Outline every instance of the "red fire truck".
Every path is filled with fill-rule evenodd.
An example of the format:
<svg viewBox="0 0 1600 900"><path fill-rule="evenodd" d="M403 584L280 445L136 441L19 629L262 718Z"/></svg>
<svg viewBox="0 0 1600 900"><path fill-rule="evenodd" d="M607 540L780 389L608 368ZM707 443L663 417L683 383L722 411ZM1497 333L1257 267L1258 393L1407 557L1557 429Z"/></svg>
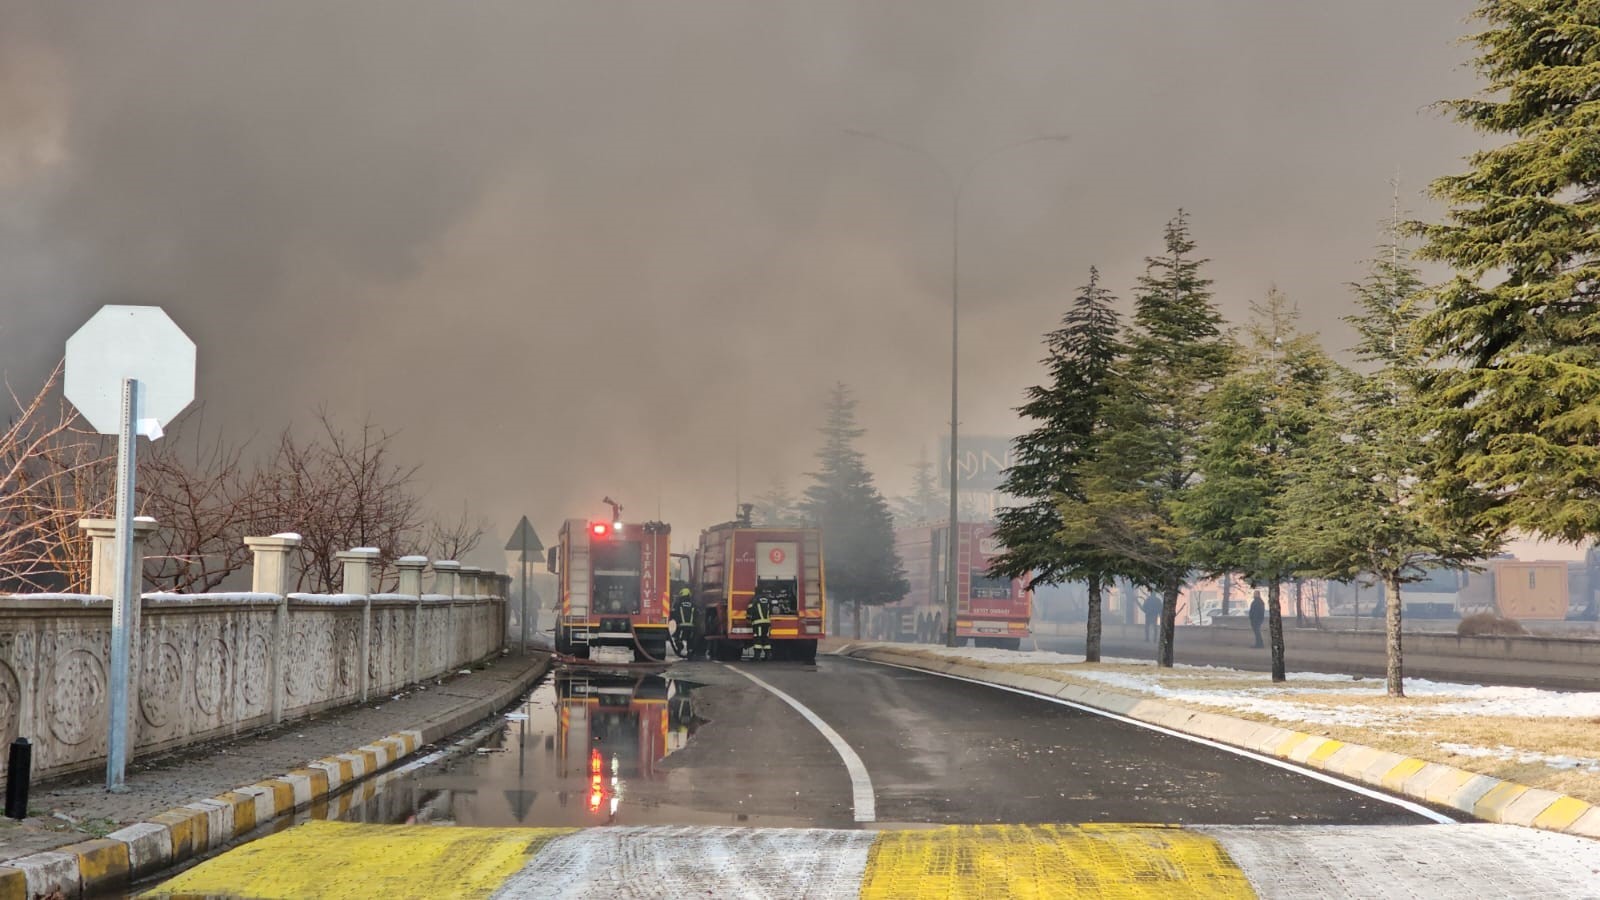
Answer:
<svg viewBox="0 0 1600 900"><path fill-rule="evenodd" d="M771 599L774 613L770 628L774 659L814 663L819 640L824 637L825 591L821 531L810 528L773 528L753 526L747 517L742 518L707 529L701 535L691 574L708 650L712 658L727 661L737 660L752 642L753 633L746 614L749 603L760 592Z"/></svg>
<svg viewBox="0 0 1600 900"><path fill-rule="evenodd" d="M670 526L659 522L631 523L568 518L561 527L557 545L549 551L550 570L558 575L560 604L556 633L556 651L579 658L588 658L593 646L618 646L632 649L636 660L665 660L668 637Z"/></svg>
<svg viewBox="0 0 1600 900"><path fill-rule="evenodd" d="M1022 638L1029 635L1032 595L1025 580L991 576L987 573L989 560L1003 551L988 524L960 523L957 532L958 613L956 622L958 641L972 640L976 646L1019 650ZM946 558L948 541L946 525L937 523L900 528L895 531L896 548L908 575L909 592L902 602L885 607L891 639L906 640L916 639L918 622L934 616L943 624L947 615L946 592L947 579ZM942 643L942 633L932 639Z"/></svg>

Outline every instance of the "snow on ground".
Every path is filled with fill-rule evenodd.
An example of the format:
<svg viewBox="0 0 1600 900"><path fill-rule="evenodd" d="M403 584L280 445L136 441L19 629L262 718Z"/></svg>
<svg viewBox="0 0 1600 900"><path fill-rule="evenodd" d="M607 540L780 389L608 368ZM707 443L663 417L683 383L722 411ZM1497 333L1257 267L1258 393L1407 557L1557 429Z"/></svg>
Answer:
<svg viewBox="0 0 1600 900"><path fill-rule="evenodd" d="M1457 743L1441 742L1436 746L1449 753L1467 757L1512 760L1522 763L1540 762L1554 769L1570 769L1600 773L1600 759L1535 753L1503 745L1492 748L1487 748Z"/></svg>
<svg viewBox="0 0 1600 900"><path fill-rule="evenodd" d="M1158 671L1148 660L1105 659L1104 663L1149 667L1147 672L1116 672L1077 667L1065 674L1135 694L1322 725L1395 728L1412 718L1453 716L1504 717L1537 719L1600 718L1600 692L1576 693L1516 687L1450 683L1414 678L1405 681L1406 696L1431 701L1406 705L1366 705L1362 700L1386 698L1384 679L1322 673L1290 673L1288 683L1272 684L1265 674L1211 666L1182 666ZM1083 656L1042 651L1010 651L987 648L952 648L917 646L920 651L993 664L1081 665ZM1212 686L1184 686L1186 680L1229 678L1251 683L1246 687L1222 689ZM1295 698L1348 698L1348 702L1295 702Z"/></svg>

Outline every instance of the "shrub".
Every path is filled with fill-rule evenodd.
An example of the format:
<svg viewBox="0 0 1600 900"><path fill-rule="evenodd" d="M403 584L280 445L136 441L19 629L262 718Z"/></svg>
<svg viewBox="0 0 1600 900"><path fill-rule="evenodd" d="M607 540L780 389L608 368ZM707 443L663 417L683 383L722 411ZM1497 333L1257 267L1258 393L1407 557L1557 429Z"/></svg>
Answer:
<svg viewBox="0 0 1600 900"><path fill-rule="evenodd" d="M1520 623L1513 619L1502 617L1493 613L1485 612L1470 615L1462 619L1458 626L1457 632L1459 636L1504 636L1525 635L1529 633Z"/></svg>

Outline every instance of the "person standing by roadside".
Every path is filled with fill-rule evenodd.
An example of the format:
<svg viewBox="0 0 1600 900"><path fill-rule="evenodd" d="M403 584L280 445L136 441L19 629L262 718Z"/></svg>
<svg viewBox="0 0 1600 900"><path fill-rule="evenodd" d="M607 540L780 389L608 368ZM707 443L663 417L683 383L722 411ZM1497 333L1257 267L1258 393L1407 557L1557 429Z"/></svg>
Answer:
<svg viewBox="0 0 1600 900"><path fill-rule="evenodd" d="M1162 602L1153 591L1146 594L1141 606L1144 616L1144 640L1151 643L1153 636L1159 626L1160 617L1162 612Z"/></svg>
<svg viewBox="0 0 1600 900"><path fill-rule="evenodd" d="M1266 614L1266 608L1259 590L1256 590L1248 611L1248 617L1254 636L1254 647L1260 648L1264 646L1261 631Z"/></svg>

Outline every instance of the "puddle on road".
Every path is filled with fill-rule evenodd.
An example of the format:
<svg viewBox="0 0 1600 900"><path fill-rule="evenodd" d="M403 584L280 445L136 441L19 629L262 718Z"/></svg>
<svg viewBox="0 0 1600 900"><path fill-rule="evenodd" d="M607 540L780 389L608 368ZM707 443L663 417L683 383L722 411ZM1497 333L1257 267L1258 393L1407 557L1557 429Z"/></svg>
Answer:
<svg viewBox="0 0 1600 900"><path fill-rule="evenodd" d="M773 818L683 806L670 800L692 794L667 784L673 773L664 764L670 755L688 744L702 720L695 715L694 682L662 676L620 676L554 672L533 690L523 703L504 714L500 729L471 754L444 761L383 785L370 799L351 805L340 820L384 824L408 823L473 826L565 826L677 824L791 825Z"/></svg>

